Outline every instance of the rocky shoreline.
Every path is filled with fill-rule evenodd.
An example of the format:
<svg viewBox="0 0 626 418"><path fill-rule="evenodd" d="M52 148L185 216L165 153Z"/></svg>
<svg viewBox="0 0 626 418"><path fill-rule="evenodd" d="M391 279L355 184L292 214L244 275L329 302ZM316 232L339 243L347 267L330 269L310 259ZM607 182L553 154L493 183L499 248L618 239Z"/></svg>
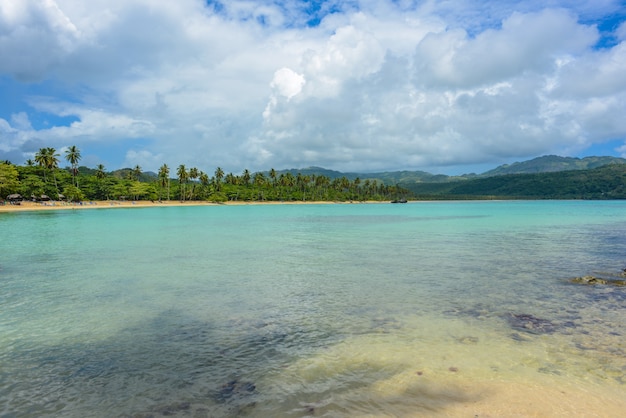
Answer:
<svg viewBox="0 0 626 418"><path fill-rule="evenodd" d="M586 275L581 277L576 277L569 280L570 282L575 284L590 285L597 285L620 286L626 286L626 267L618 274L611 278L607 277L602 277L590 275Z"/></svg>

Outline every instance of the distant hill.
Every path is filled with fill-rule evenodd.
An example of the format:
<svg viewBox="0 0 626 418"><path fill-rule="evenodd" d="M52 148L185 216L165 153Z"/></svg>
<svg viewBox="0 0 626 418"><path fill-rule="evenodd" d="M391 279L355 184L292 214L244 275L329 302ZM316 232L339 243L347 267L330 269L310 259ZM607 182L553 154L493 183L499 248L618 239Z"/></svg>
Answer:
<svg viewBox="0 0 626 418"><path fill-rule="evenodd" d="M551 155L536 158L526 161L502 165L481 174L467 174L459 176L436 175L423 171L399 171L364 173L346 173L313 166L300 169L290 169L277 171L277 175L284 174L288 172L295 176L299 173L303 175L322 175L332 179L344 177L352 181L357 177L362 181L368 180L390 185L420 183L443 183L487 177L515 174L543 173L576 170L588 170L611 164L626 164L626 159L614 157L594 157L576 158ZM268 171L263 173L267 175Z"/></svg>
<svg viewBox="0 0 626 418"><path fill-rule="evenodd" d="M133 169L129 168L123 168L110 172L110 176L111 175L117 178L123 179L128 178ZM142 172L140 176L139 175L139 180L143 182L147 182L154 181L158 177L157 174L151 171L145 171L147 172Z"/></svg>
<svg viewBox="0 0 626 418"><path fill-rule="evenodd" d="M314 166L298 169L294 168L276 171L278 177L282 174L290 173L295 176L299 174L308 176L312 175L323 176L333 179L344 177L351 181L358 178L363 182L367 180L374 181L387 185L400 185L404 186L413 184L430 185L445 184L469 181L475 179L514 174L531 174L578 170L588 170L612 164L626 164L626 159L614 157L595 157L576 158L551 155L536 158L526 161L502 165L481 174L466 174L459 176L451 176L440 174L433 174L423 171L395 171L366 173L342 172ZM127 178L131 168L124 168L109 173L117 178ZM157 178L157 174L153 172L143 172L140 177L140 181L153 181ZM92 174L95 170L80 166L81 173ZM269 171L263 171L264 176L269 177ZM438 191L439 187L433 186ZM427 188L432 186L422 186Z"/></svg>
<svg viewBox="0 0 626 418"><path fill-rule="evenodd" d="M344 177L352 181L357 178L363 181L368 180L390 185L407 182L426 182L433 183L446 182L461 179L464 177L455 177L444 175L437 175L422 171L406 171L385 172L363 173L346 173L313 166L300 169L276 170L277 176L283 174L290 173L295 176L298 174L310 176L310 175L325 176L331 179ZM267 176L269 172L263 172Z"/></svg>
<svg viewBox="0 0 626 418"><path fill-rule="evenodd" d="M614 157L599 157L593 156L582 158L562 157L554 155L548 155L522 162L518 162L502 165L492 170L485 172L480 176L485 177L512 174L537 173L553 172L575 170L585 170L592 169L611 164L626 164L626 159Z"/></svg>
<svg viewBox="0 0 626 418"><path fill-rule="evenodd" d="M401 183L400 186L409 190L418 198L427 199L483 199L487 198L516 199L626 199L626 164L609 164L598 168L583 170L575 170L525 174L511 174L477 178L461 182L435 183Z"/></svg>

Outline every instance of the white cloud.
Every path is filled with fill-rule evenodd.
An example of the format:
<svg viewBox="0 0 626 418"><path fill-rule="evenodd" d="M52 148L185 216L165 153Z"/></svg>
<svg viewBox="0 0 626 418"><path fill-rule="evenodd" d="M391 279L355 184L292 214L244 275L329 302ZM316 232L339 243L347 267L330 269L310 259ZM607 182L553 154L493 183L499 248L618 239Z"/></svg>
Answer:
<svg viewBox="0 0 626 418"><path fill-rule="evenodd" d="M371 1L343 3L331 1L320 5L320 24L309 28L303 2L235 1L223 2L221 9L198 0L163 2L148 0L5 0L0 5L0 76L22 80L42 80L42 91L33 83L28 90L36 95L20 98L31 107L12 110L0 120L0 144L3 155L31 152L36 145L62 146L129 141L125 156L118 157L119 164L135 164L155 171L164 161L173 166L183 163L210 172L217 166L233 171L317 165L344 170L411 168L422 169L439 165L472 164L560 152L579 152L594 144L626 137L623 115L626 109L626 48L624 23L614 33L622 44L595 50L599 32L593 24L582 24L617 10L618 1L591 2L489 1L409 2ZM43 119L51 120L49 128L32 122ZM137 146L136 139L146 139L148 150ZM71 118L72 122L55 123L55 117Z"/></svg>
<svg viewBox="0 0 626 418"><path fill-rule="evenodd" d="M549 72L554 65L554 59L563 55L578 54L595 43L598 35L595 29L578 25L575 17L561 10L545 10L539 13L525 14L515 13L504 21L500 29L488 29L472 39L462 30L449 31L430 35L418 45L415 59L418 76L425 87L433 83L440 84L446 88L458 86L462 88L505 80L512 77L522 76L529 72Z"/></svg>
<svg viewBox="0 0 626 418"><path fill-rule="evenodd" d="M351 25L337 28L335 32L322 47L316 50L308 50L304 52L302 57L304 73L309 82L306 88L307 95L323 97L338 94L345 80L359 80L377 71L384 60L385 51L378 41L372 34Z"/></svg>
<svg viewBox="0 0 626 418"><path fill-rule="evenodd" d="M24 131L28 131L32 130L32 126L27 114L24 112L19 112L11 115L11 121L16 130Z"/></svg>
<svg viewBox="0 0 626 418"><path fill-rule="evenodd" d="M13 74L17 77L26 80L37 80L75 49L78 43L80 35L79 31L53 0L4 0L0 5L0 54L3 58L0 62L0 72L5 72Z"/></svg>
<svg viewBox="0 0 626 418"><path fill-rule="evenodd" d="M305 77L288 68L281 68L275 72L274 77L270 85L279 94L287 98L288 100L301 92L303 86L306 82Z"/></svg>
<svg viewBox="0 0 626 418"><path fill-rule="evenodd" d="M571 60L559 67L558 80L554 87L554 94L572 99L585 99L591 97L611 96L626 90L626 78L623 71L626 67L626 41L608 50L592 51L582 54L575 60Z"/></svg>

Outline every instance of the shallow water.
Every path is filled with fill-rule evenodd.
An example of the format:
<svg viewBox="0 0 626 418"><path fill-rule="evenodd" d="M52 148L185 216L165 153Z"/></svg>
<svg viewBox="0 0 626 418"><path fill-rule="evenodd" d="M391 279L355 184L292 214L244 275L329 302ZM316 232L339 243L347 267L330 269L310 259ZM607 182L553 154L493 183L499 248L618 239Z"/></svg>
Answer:
<svg viewBox="0 0 626 418"><path fill-rule="evenodd" d="M583 416L609 416L613 408L626 407L626 288L569 284L568 278L590 274L618 274L626 265L626 202L426 202L403 204L221 206L109 209L0 214L3 241L0 263L0 417L53 416L211 416L298 417L305 416L545 416L579 413Z"/></svg>

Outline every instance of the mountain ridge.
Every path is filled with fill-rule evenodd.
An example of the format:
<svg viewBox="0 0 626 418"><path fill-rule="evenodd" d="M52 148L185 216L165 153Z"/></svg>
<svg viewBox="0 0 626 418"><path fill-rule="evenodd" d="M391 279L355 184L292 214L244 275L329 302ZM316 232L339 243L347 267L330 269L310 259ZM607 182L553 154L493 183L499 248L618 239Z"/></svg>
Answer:
<svg viewBox="0 0 626 418"><path fill-rule="evenodd" d="M617 157L603 156L590 156L582 158L570 157L563 157L555 155L545 155L533 159L520 162L515 162L511 164L504 164L481 174L484 177L498 175L542 173L575 170L583 170L592 169L611 164L622 164L626 163L626 159Z"/></svg>
<svg viewBox="0 0 626 418"><path fill-rule="evenodd" d="M289 173L293 175L323 175L332 179L344 177L352 181L357 177L361 180L381 181L385 184L430 183L441 183L515 174L533 174L566 171L595 169L610 164L626 164L626 159L617 157L605 156L590 156L581 158L573 157L563 157L555 155L545 155L528 160L509 164L504 164L480 174L473 173L454 176L442 174L432 174L425 171L415 170L388 171L367 173L349 172L342 172L314 166L298 169L293 168L281 170L276 170L277 175Z"/></svg>

